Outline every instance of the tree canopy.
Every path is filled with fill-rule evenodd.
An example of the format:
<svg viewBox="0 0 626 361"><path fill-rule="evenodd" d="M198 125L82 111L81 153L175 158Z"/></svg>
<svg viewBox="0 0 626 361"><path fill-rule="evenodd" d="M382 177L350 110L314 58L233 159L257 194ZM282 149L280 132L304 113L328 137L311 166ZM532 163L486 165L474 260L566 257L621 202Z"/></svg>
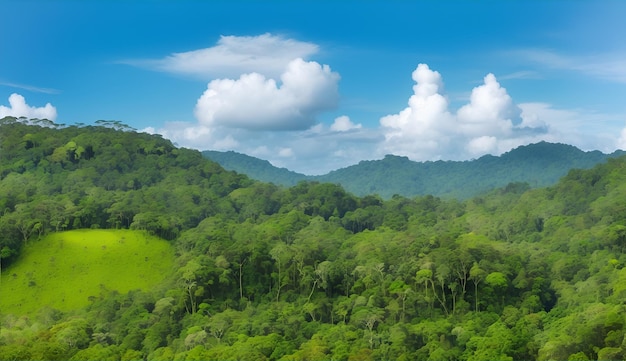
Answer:
<svg viewBox="0 0 626 361"><path fill-rule="evenodd" d="M5 359L74 360L249 360L512 360L623 359L626 355L626 268L626 211L626 157L613 158L588 170L572 170L552 187L532 189L522 183L513 183L467 200L444 199L428 195L409 198L398 195L385 199L375 195L357 196L334 184L305 181L286 187L253 181L203 158L200 152L179 148L158 136L135 132L116 123L93 126L57 126L49 122L5 118L0 123L0 244L3 277L11 277L11 263L20 257L23 245L35 243L46 234L74 229L117 228L146 231L169 241L176 250L175 269L167 280L151 290L120 293L112 289L93 299L88 307L67 311L43 308L31 316L0 313L0 354Z"/></svg>

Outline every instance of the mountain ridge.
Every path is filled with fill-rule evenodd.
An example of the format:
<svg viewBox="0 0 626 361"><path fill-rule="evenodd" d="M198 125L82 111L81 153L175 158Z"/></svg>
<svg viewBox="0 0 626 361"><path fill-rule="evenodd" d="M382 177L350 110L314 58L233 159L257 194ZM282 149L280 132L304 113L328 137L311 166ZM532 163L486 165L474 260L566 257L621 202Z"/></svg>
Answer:
<svg viewBox="0 0 626 361"><path fill-rule="evenodd" d="M360 196L375 194L387 199L397 195L409 197L429 195L451 198L466 199L499 187L503 187L512 182L525 182L532 188L552 185L572 169L587 169L608 159L626 154L622 149L611 153L603 153L597 150L584 151L572 145L544 141L518 147L498 156L486 155L476 159L461 161L443 160L419 162L410 160L408 157L389 154L378 160L363 160L356 164L335 170L323 175L309 176L286 169L273 166L269 161L235 152L203 151L203 156L216 162L226 169L245 174L250 178L283 186L292 186L301 181L314 181L336 183L353 193Z"/></svg>

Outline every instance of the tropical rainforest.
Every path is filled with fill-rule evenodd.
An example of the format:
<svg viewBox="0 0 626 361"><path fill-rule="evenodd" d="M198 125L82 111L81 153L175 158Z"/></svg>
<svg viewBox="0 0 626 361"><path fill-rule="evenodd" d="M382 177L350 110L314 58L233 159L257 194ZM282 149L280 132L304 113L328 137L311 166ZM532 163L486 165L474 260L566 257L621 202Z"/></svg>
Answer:
<svg viewBox="0 0 626 361"><path fill-rule="evenodd" d="M177 147L159 136L136 132L118 122L104 121L94 126L61 126L45 120L6 117L0 121L0 306L0 358L6 360L591 360L617 360L626 358L626 157L612 158L588 170L572 169L553 186L533 189L525 182L514 182L466 200L446 199L428 195L409 198L397 195L387 199L375 194L356 196L336 184L305 181L289 187L254 181L204 158L200 152ZM47 282L68 283L78 275L85 276L72 288L59 286L56 294L45 287ZM118 286L111 277L95 278L105 272L124 278ZM29 289L33 292L17 300L10 292ZM79 254L91 257L89 262L78 262Z"/></svg>

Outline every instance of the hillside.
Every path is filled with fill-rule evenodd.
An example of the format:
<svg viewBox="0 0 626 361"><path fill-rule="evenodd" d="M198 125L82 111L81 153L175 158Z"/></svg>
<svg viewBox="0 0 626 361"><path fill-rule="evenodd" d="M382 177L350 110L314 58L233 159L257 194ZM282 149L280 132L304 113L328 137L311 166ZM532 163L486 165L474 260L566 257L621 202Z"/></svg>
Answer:
<svg viewBox="0 0 626 361"><path fill-rule="evenodd" d="M0 298L24 297L8 292L14 272L22 285L36 270L17 271L33 260L59 267L42 269L28 293L32 306L41 300L41 309L29 311L28 318L9 308L0 309L0 355L7 360L260 360L276 361L337 360L617 360L626 359L626 156L610 159L586 170L571 170L550 187L531 189L524 183L512 183L468 200L445 199L432 196L382 198L371 195L359 197L332 183L301 182L290 188L254 181L222 168L195 151L177 148L161 137L110 127L65 127L7 118L0 121L0 256L2 263ZM149 233L174 250L173 265L152 271L159 284L124 292L101 288L84 308L43 307L51 296L43 292L62 280L81 277L81 270L60 268L75 261L62 252L58 236L117 229ZM92 248L90 267L127 267L103 256L113 244ZM85 302L81 285L64 292L65 302ZM136 255L124 257L133 267L151 261Z"/></svg>
<svg viewBox="0 0 626 361"><path fill-rule="evenodd" d="M174 255L171 245L164 241L140 231L118 230L76 230L50 234L42 239L28 245L19 261L6 270L5 276L2 280L2 296L0 300L0 308L3 312L34 317L43 306L65 311L83 308L98 298L106 296L109 292L114 291L124 294L132 290L141 290L145 291L162 283L167 276L172 274Z"/></svg>
<svg viewBox="0 0 626 361"><path fill-rule="evenodd" d="M552 185L571 169L587 169L610 158L618 157L626 153L622 151L617 151L611 154L604 154L598 151L584 152L570 145L541 142L519 147L498 157L488 155L472 161L452 161L414 162L405 157L388 155L382 160L366 161L319 176L308 176L273 167L269 162L234 152L203 151L204 156L221 164L224 168L248 175L252 178L281 185L290 186L302 180L336 183L358 196L377 194L387 200L396 194L408 197L427 195L449 198L466 199L496 188L503 187L512 182L525 182L534 188Z"/></svg>
<svg viewBox="0 0 626 361"><path fill-rule="evenodd" d="M300 181L310 178L305 175L294 172L284 168L275 167L268 161L232 151L223 152L206 150L202 151L202 155L206 158L216 162L226 169L240 173L245 174L253 179L274 184L286 186L294 186Z"/></svg>
<svg viewBox="0 0 626 361"><path fill-rule="evenodd" d="M183 230L197 225L204 217L221 212L220 200L234 189L251 184L247 177L226 171L217 164L206 160L196 151L175 148L168 140L156 136L103 126L59 127L53 124L33 125L8 117L0 120L0 209L4 210L0 223L0 248L7 263L13 261L24 243L30 239L54 231L87 228L126 228L149 231L160 237L172 240Z"/></svg>

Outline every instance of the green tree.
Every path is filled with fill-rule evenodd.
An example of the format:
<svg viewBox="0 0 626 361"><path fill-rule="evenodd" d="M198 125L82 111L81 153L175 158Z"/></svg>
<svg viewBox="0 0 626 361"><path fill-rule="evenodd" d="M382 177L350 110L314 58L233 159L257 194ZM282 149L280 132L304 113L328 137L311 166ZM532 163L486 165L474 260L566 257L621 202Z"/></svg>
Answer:
<svg viewBox="0 0 626 361"><path fill-rule="evenodd" d="M473 282L474 286L475 302L475 312L478 312L479 307L478 306L479 299L478 290L478 285L484 280L485 276L485 271L477 264L479 263L474 263L474 264L470 270L470 274L469 279Z"/></svg>

